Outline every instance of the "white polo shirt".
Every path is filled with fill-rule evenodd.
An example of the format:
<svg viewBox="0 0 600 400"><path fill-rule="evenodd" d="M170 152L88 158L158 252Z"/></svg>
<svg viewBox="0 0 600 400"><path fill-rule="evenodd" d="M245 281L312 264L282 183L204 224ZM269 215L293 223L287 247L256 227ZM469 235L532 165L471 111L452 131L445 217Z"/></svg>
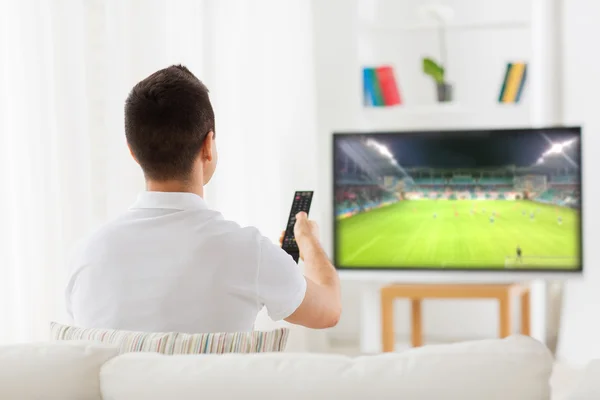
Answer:
<svg viewBox="0 0 600 400"><path fill-rule="evenodd" d="M292 314L303 301L306 290L306 281L298 266L288 254L253 228L243 228L232 222L224 220L220 213L210 210L202 198L190 193L144 192L126 213L101 228L78 246L73 262L72 273L66 292L68 310L75 326L153 332L172 331L194 333L251 331L259 311L265 306L272 320L281 320Z"/></svg>

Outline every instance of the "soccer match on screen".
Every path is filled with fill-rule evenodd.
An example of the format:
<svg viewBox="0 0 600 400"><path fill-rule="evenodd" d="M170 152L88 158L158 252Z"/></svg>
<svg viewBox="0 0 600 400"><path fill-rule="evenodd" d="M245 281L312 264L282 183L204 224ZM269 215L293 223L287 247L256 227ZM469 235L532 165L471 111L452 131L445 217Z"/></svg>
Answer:
<svg viewBox="0 0 600 400"><path fill-rule="evenodd" d="M578 270L582 268L581 241L580 128L553 129L543 130L481 131L334 135L335 197L335 258L338 268L381 268L480 269Z"/></svg>

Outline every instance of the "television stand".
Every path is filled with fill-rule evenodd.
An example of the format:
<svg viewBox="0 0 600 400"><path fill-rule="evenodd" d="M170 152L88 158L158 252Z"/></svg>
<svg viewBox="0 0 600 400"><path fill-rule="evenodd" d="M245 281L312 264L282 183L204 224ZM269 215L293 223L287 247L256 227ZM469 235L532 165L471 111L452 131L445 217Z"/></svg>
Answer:
<svg viewBox="0 0 600 400"><path fill-rule="evenodd" d="M394 351L395 341L393 307L395 300L401 298L408 299L411 304L411 341L413 347L423 346L422 311L421 304L424 299L496 299L499 303L500 324L499 335L502 339L512 334L512 312L511 301L516 297L520 297L521 307L521 334L530 336L530 288L526 285L512 283L510 284L417 284L389 285L380 289L381 309L381 329L382 349L385 353Z"/></svg>

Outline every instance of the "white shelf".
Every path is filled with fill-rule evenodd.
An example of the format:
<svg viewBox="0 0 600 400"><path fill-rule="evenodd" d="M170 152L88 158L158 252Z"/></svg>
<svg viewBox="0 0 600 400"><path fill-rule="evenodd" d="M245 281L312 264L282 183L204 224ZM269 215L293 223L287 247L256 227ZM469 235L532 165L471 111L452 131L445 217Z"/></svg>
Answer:
<svg viewBox="0 0 600 400"><path fill-rule="evenodd" d="M404 130L449 129L484 128L508 128L512 127L518 128L531 126L530 109L527 103L517 104L490 104L489 106L475 107L462 106L458 104L449 103L427 106L364 107L362 114L362 129L373 131Z"/></svg>
<svg viewBox="0 0 600 400"><path fill-rule="evenodd" d="M356 14L360 23L373 26L388 27L412 30L429 29L438 22L430 11L438 5L449 11L448 20L449 30L470 30L483 31L496 30L527 29L533 22L533 10L532 1L547 1L543 0L438 0L431 1L414 0L357 0Z"/></svg>
<svg viewBox="0 0 600 400"><path fill-rule="evenodd" d="M459 103L451 102L441 103L426 105L402 105L383 107L364 107L365 113L374 115L398 113L399 114L428 115L437 114L460 113L468 113L474 111L468 107L463 106Z"/></svg>
<svg viewBox="0 0 600 400"><path fill-rule="evenodd" d="M350 25L355 41L356 60L359 66L388 64L393 66L400 93L406 104L401 106L361 108L357 119L362 130L371 131L483 128L520 128L533 126L534 119L531 104L531 93L534 89L534 79L528 79L521 102L516 104L501 104L496 102L505 74L507 63L522 59L533 64L534 60L531 47L534 22L531 0L506 0L502 2L484 2L480 0L435 0L441 5L452 9L454 15L446 26L448 33L445 39L447 45L445 61L448 81L453 85L454 99L459 103L435 103L435 86L422 70L422 58L428 55L440 57L440 38L437 32L439 25L422 12L422 2L411 0L358 0L357 18Z"/></svg>
<svg viewBox="0 0 600 400"><path fill-rule="evenodd" d="M439 25L431 24L418 24L405 26L389 25L391 26L380 25L368 22L359 22L358 27L359 31L362 31L374 33L396 33L394 34L404 33L435 30L439 29ZM447 31L466 31L489 30L506 30L527 29L531 29L531 23L517 21L515 22L503 22L483 24L449 24L445 27Z"/></svg>

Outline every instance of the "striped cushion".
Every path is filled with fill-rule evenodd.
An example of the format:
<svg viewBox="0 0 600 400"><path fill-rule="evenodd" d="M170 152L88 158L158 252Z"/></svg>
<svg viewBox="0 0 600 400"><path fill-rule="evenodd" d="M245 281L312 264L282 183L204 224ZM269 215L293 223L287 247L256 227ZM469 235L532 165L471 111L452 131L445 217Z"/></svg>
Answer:
<svg viewBox="0 0 600 400"><path fill-rule="evenodd" d="M94 341L112 344L120 346L120 353L137 352L155 352L163 354L208 354L243 353L280 352L284 350L290 332L286 327L267 332L256 331L252 332L191 334L181 333L150 333L100 329L89 329L63 325L52 321L51 326L51 340L63 340Z"/></svg>

